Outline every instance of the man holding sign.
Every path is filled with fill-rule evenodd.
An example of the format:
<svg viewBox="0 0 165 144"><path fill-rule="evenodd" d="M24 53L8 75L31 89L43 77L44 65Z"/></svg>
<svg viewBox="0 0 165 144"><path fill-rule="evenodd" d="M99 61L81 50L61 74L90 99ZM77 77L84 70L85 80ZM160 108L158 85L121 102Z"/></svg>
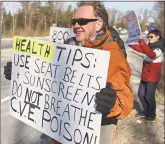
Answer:
<svg viewBox="0 0 165 144"><path fill-rule="evenodd" d="M112 39L110 31L106 28L108 21L108 15L106 10L104 6L101 2L80 2L78 7L74 14L74 18L72 20L73 30L75 34L76 40L79 41L79 46L81 46L96 49L105 50L110 52L110 58L107 79L107 83L106 88L101 89L98 93L95 94L96 98L95 102L96 104L96 110L103 114L102 119L100 139L100 144L110 144L114 143L114 138L116 129L117 121L118 119L122 119L126 117L130 112L133 106L133 96L132 92L130 88L130 83L131 71L129 66L124 56L119 47L118 43ZM11 79L10 74L11 76L11 68L9 68L11 64L9 62L5 69L5 76L7 79ZM54 139L52 143L58 143ZM87 60L89 62L88 57Z"/></svg>
<svg viewBox="0 0 165 144"><path fill-rule="evenodd" d="M132 92L130 88L130 81L131 71L127 62L119 47L117 42L112 39L110 31L106 27L108 20L108 16L107 12L105 8L101 2L80 2L78 7L74 14L74 18L72 20L72 24L76 39L76 41L79 41L79 45L85 47L110 51L110 58L108 74L107 80L107 84L106 88L101 89L100 92L96 93L96 110L103 114L102 120L102 124L100 138L100 144L110 144L114 143L114 138L117 122L118 119L122 119L126 117L130 112L133 106L133 96ZM53 144L57 143L54 139Z"/></svg>

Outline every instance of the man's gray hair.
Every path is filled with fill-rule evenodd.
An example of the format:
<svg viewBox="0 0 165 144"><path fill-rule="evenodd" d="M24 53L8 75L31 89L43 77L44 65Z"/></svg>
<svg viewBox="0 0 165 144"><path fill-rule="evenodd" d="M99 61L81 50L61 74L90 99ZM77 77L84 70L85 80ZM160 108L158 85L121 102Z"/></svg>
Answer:
<svg viewBox="0 0 165 144"><path fill-rule="evenodd" d="M85 5L89 5L93 6L94 10L94 12L95 16L100 18L104 21L104 25L105 27L108 23L108 15L107 11L104 6L103 2L97 1L82 1L78 2L77 6L80 7Z"/></svg>

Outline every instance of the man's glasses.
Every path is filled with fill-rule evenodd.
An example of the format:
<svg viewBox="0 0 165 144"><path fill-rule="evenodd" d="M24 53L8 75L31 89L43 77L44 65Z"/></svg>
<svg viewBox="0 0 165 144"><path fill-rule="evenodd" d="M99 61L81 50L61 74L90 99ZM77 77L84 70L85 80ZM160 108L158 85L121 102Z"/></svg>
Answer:
<svg viewBox="0 0 165 144"><path fill-rule="evenodd" d="M148 36L148 38L152 39L152 38L156 36Z"/></svg>
<svg viewBox="0 0 165 144"><path fill-rule="evenodd" d="M89 23L89 22L93 22L99 20L97 19L89 19L83 18L79 18L77 19L72 19L71 21L73 26L77 23L82 26L83 25L85 25Z"/></svg>

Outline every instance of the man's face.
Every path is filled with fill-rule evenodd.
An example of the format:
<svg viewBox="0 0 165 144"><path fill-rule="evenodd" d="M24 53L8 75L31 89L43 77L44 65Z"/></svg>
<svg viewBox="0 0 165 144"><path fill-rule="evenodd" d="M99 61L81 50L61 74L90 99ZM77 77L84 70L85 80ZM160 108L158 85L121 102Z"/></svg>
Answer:
<svg viewBox="0 0 165 144"><path fill-rule="evenodd" d="M78 22L75 23L75 25L73 25L73 29L75 34L76 40L79 41L83 42L84 40L88 40L96 35L97 28L98 28L97 24L97 20L91 22L89 22L85 24L78 24ZM94 12L93 7L89 5L84 5L86 6L82 6L78 8L75 12L74 17L75 20L78 19L82 18L87 19L97 19L94 14Z"/></svg>
<svg viewBox="0 0 165 144"><path fill-rule="evenodd" d="M159 40L159 36L154 35L156 34L150 33L148 36L149 39L149 43L154 43Z"/></svg>

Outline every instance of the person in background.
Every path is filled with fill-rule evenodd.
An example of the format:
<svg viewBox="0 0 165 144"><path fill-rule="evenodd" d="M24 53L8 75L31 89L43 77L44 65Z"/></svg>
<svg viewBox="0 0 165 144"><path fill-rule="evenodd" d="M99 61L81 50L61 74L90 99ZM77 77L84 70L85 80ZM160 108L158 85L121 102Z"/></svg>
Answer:
<svg viewBox="0 0 165 144"><path fill-rule="evenodd" d="M144 40L141 39L138 44L129 45L131 48L137 51L146 55L146 56L143 62L142 72L140 86L139 84L138 96L141 102L144 109L144 111L143 113L145 117L143 118L146 120L151 121L155 120L156 116L156 107L155 94L158 83L160 81L161 77L161 70L163 62L164 56L164 40L161 35L161 32L157 29L153 29L155 30L151 30L148 35L148 45L146 44Z"/></svg>
<svg viewBox="0 0 165 144"><path fill-rule="evenodd" d="M156 25L153 23L151 23L149 27L149 32L155 29L156 29Z"/></svg>

